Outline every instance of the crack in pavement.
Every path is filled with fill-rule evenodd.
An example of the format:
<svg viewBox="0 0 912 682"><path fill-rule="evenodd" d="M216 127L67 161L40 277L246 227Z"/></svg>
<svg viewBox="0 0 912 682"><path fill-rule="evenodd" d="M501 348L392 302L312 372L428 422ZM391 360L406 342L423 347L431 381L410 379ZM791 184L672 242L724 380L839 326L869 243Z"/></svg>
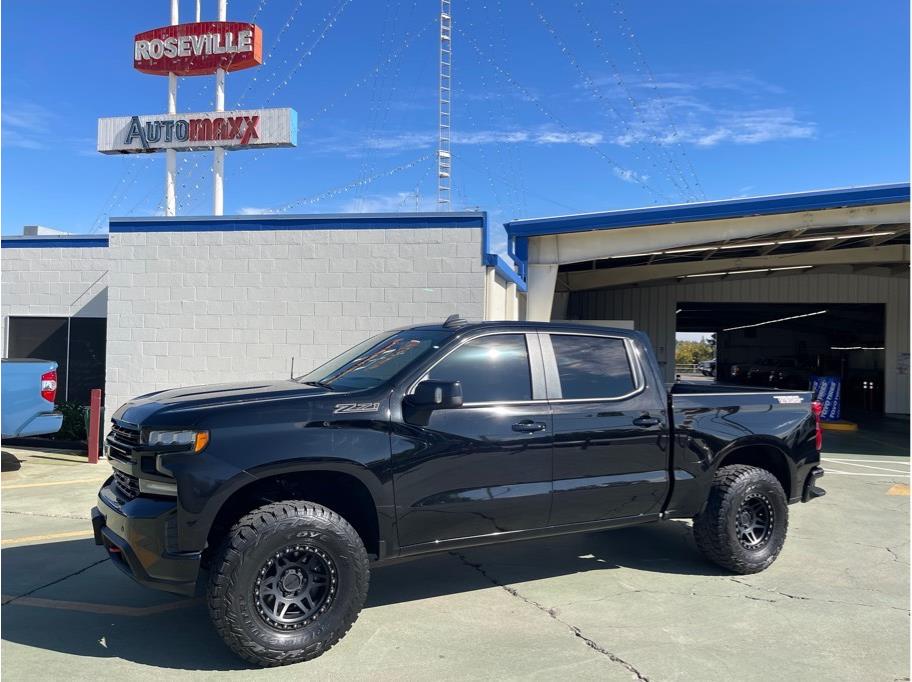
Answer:
<svg viewBox="0 0 912 682"><path fill-rule="evenodd" d="M462 553L451 551L450 554L460 560L469 567L475 570L494 586L499 587L512 596L532 606L541 611L570 630L574 636L582 640L588 647L605 656L614 663L621 665L637 679L643 682L649 682L649 678L644 675L631 664L615 654L607 650L595 641L583 634L580 628L561 619L558 615L557 609L547 607L523 595L513 587L503 584L487 573L482 565L469 561Z"/></svg>
<svg viewBox="0 0 912 682"><path fill-rule="evenodd" d="M0 513L25 516L36 516L48 518L61 518L85 521L90 519L86 516L80 516L65 514L49 514L36 512L5 510L1 510Z"/></svg>
<svg viewBox="0 0 912 682"><path fill-rule="evenodd" d="M29 596L36 592L64 581L70 578L80 574L95 566L110 560L106 557L64 576L37 587L27 592L10 598L0 604L4 606L12 603L21 598Z"/></svg>
<svg viewBox="0 0 912 682"><path fill-rule="evenodd" d="M841 600L831 600L787 593L771 588L765 588L753 585L737 578L730 577L729 580L738 584L757 590L779 595L792 600L817 602L853 606L872 608L878 608L902 611L909 614L909 609L893 606L840 601Z"/></svg>

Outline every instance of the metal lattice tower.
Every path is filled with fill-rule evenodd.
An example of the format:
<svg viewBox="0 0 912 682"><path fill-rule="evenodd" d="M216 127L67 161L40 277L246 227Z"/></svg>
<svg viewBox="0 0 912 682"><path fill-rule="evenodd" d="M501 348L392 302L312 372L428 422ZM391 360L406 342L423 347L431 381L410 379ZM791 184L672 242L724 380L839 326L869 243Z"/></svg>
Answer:
<svg viewBox="0 0 912 682"><path fill-rule="evenodd" d="M450 6L450 0L441 0L440 25L439 95L438 134L438 149L437 153L438 167L438 183L437 202L439 210L449 210L451 206L450 198L451 188L451 152L450 148L451 108L452 41Z"/></svg>

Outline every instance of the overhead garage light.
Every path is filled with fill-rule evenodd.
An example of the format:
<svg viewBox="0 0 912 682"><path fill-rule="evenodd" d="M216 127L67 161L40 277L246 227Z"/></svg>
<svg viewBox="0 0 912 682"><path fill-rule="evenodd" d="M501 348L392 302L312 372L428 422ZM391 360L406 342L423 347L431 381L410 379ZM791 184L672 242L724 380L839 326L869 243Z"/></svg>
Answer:
<svg viewBox="0 0 912 682"><path fill-rule="evenodd" d="M831 241L836 238L833 236L819 236L817 237L798 238L783 240L776 243L781 244L792 244L812 242L827 241Z"/></svg>
<svg viewBox="0 0 912 682"><path fill-rule="evenodd" d="M848 235L834 235L796 238L770 241L739 243L711 246L690 247L659 251L616 255L609 256L610 259L630 258L652 256L675 255L721 250L733 250L816 242L866 238L893 235L893 231L860 233Z"/></svg>
<svg viewBox="0 0 912 682"><path fill-rule="evenodd" d="M774 267L768 270L772 271L801 270L815 267L811 265L801 265L799 266L786 266Z"/></svg>
<svg viewBox="0 0 912 682"><path fill-rule="evenodd" d="M886 349L883 347L870 347L855 346L851 347L831 347L830 350L853 351L880 351Z"/></svg>
<svg viewBox="0 0 912 682"><path fill-rule="evenodd" d="M667 250L661 253L671 255L696 252L702 252L715 250L720 247L711 246L713 247L695 247L683 248L671 250Z"/></svg>
<svg viewBox="0 0 912 682"><path fill-rule="evenodd" d="M718 248L725 250L730 249L737 249L757 247L772 246L778 243L774 241L769 241L767 242L739 243L735 244L723 245Z"/></svg>
<svg viewBox="0 0 912 682"><path fill-rule="evenodd" d="M745 325L723 329L724 332L758 327L782 322L826 314L828 310L822 310L811 313L770 320L753 324Z"/></svg>
<svg viewBox="0 0 912 682"><path fill-rule="evenodd" d="M893 231L885 231L881 232L874 232L862 233L847 235L839 235L835 238L840 240L858 238L863 238L892 235L896 233Z"/></svg>
<svg viewBox="0 0 912 682"><path fill-rule="evenodd" d="M738 270L718 272L700 273L684 275L678 279L689 278L737 275L742 274L749 274L766 273L779 271L796 270L803 270L815 267L811 265L801 265L799 266L785 266L769 268Z"/></svg>

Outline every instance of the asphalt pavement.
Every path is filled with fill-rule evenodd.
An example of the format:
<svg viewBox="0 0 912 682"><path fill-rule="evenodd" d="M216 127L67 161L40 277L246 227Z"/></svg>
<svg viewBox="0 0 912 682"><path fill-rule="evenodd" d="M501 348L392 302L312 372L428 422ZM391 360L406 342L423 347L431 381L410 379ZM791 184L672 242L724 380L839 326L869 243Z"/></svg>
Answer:
<svg viewBox="0 0 912 682"><path fill-rule="evenodd" d="M590 533L444 554L373 570L368 603L349 635L323 657L287 669L255 670L231 654L211 628L202 602L142 589L112 566L91 538L89 515L98 486L111 470L106 464L88 465L83 456L3 447L2 500L2 675L11 680L184 679L231 675L254 679L288 679L289 675L318 680L528 679L669 680L893 680L909 678L909 422L878 420L853 433L826 433L824 458L826 498L791 507L789 537L780 559L766 572L746 577L729 574L702 559L691 538L689 522L668 522L610 532Z"/></svg>

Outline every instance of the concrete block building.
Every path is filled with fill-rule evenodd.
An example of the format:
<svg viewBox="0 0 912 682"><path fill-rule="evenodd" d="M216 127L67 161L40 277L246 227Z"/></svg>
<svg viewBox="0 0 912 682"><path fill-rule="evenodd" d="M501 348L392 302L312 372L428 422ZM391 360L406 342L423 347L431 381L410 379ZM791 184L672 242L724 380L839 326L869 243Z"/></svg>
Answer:
<svg viewBox="0 0 912 682"><path fill-rule="evenodd" d="M432 214L408 214L112 219L107 237L41 237L3 238L3 313L6 355L45 353L61 362L63 396L84 401L85 386L69 396L65 388L67 371L84 363L57 340L73 339L73 318L90 315L104 323L103 346L94 350L107 360L94 382L104 385L108 411L135 395L169 387L289 376L293 365L299 375L371 335L390 328L444 318L455 312L472 319L484 319L486 306L500 310L515 309L520 279L488 251L486 215L478 212ZM499 300L485 300L488 284Z"/></svg>
<svg viewBox="0 0 912 682"><path fill-rule="evenodd" d="M675 380L675 334L686 332L716 335L717 381L729 380L731 367L767 363L792 371L791 381L807 383L807 372L841 376L848 407L896 415L909 415L909 185L905 183L521 220L506 223L510 264L492 248L485 212L111 219L107 236L37 234L2 238L4 356L54 359L61 365L61 398L86 402L89 388L104 386L108 413L132 396L163 388L253 379L276 379L303 373L374 333L395 327L438 320L456 312L469 319L567 319L639 329L648 333L668 381Z"/></svg>

